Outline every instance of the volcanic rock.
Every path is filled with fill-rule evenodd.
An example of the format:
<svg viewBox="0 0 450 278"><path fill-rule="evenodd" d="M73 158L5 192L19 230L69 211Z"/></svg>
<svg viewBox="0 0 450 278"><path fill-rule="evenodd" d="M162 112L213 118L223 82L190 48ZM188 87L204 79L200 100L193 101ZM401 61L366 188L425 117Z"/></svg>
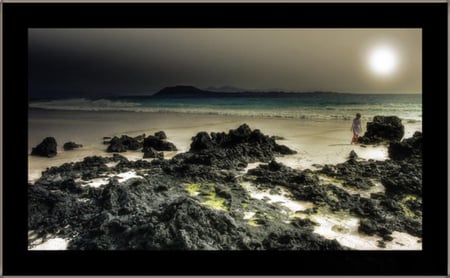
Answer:
<svg viewBox="0 0 450 278"><path fill-rule="evenodd" d="M151 148L146 148L144 153L143 158L154 158L163 159L164 157L164 153L162 152L158 152L154 149L150 147Z"/></svg>
<svg viewBox="0 0 450 278"><path fill-rule="evenodd" d="M167 138L167 136L164 131L157 131L159 132L155 132L154 136L162 140L168 139Z"/></svg>
<svg viewBox="0 0 450 278"><path fill-rule="evenodd" d="M422 157L422 132L415 132L413 137L405 139L400 142L394 142L389 145L388 151L390 159L399 160L403 160L410 157L415 156Z"/></svg>
<svg viewBox="0 0 450 278"><path fill-rule="evenodd" d="M349 155L349 159L357 159L358 157L358 156L354 150L352 150Z"/></svg>
<svg viewBox="0 0 450 278"><path fill-rule="evenodd" d="M364 135L364 136L359 138L359 142L365 144L375 144L385 142L398 142L403 138L404 134L404 127L401 121L401 119L396 116L375 116L372 122L367 122L367 130Z"/></svg>
<svg viewBox="0 0 450 278"><path fill-rule="evenodd" d="M125 152L128 150L137 150L142 147L142 143L141 143L136 139L126 135L122 135L120 138L116 137L114 137L109 141L109 145L107 149L107 152Z"/></svg>
<svg viewBox="0 0 450 278"><path fill-rule="evenodd" d="M152 148L158 151L177 151L176 147L173 143L160 139L160 137L150 135L144 139L143 146L143 152L147 152L148 148Z"/></svg>
<svg viewBox="0 0 450 278"><path fill-rule="evenodd" d="M392 231L406 232L420 237L422 233L422 157L413 151L403 159L380 161L351 159L338 165L325 165L318 171L292 169L274 159L281 154L274 139L244 125L229 132L210 133L200 132L193 138L190 151L178 154L169 160L162 159L130 161L118 154L108 157L87 157L81 162L66 163L58 167L48 168L36 182L28 185L28 227L40 237L45 237L51 234L70 239L67 249L80 250L346 250L335 240L329 240L313 232L315 223L308 219L291 218L276 204L252 198L244 188L243 180L259 189L267 189L275 195L285 191L296 200L312 202L314 207L305 211L304 214L327 213L343 213L360 218L359 232L379 236L385 241L392 240ZM366 198L361 194L348 193L357 190L364 191L380 181L386 190L375 193L365 191L372 198ZM249 162L267 162L247 172L242 172ZM104 184L98 187L86 186L93 179L105 180ZM128 137L112 138L128 149ZM414 140L406 139L400 143L417 147L418 134ZM166 142L155 136L150 136L144 139L153 142ZM120 174L126 172L137 176L123 179ZM148 145L143 147L157 155L157 150ZM347 191L346 186L357 187ZM244 216L253 213L250 219Z"/></svg>
<svg viewBox="0 0 450 278"><path fill-rule="evenodd" d="M54 137L46 137L43 141L34 148L32 150L31 155L37 156L50 157L48 158L53 157L57 155L57 143Z"/></svg>
<svg viewBox="0 0 450 278"><path fill-rule="evenodd" d="M81 144L76 144L75 142L69 141L71 142L67 142L63 145L63 149L66 151L73 150L73 149L83 147L83 145Z"/></svg>

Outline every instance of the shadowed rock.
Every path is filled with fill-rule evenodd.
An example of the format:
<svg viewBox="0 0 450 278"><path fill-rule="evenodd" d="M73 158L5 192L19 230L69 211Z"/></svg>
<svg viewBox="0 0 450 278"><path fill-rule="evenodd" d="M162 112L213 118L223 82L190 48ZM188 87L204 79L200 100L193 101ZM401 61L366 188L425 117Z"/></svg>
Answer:
<svg viewBox="0 0 450 278"><path fill-rule="evenodd" d="M238 171L243 170L250 162L269 162L279 155L297 153L287 147L276 144L274 139L261 133L259 129L251 130L248 125L244 124L238 128L230 130L228 134L224 132L207 134L206 132L200 132L192 138L192 143L188 152L178 154L169 161L163 161L155 162L169 174L186 177L194 177L200 179L221 180L219 179L233 180L234 173L226 173L221 170Z"/></svg>
<svg viewBox="0 0 450 278"><path fill-rule="evenodd" d="M154 158L163 159L164 157L164 153L162 152L158 152L154 149L150 147L151 148L146 148L144 153L143 158Z"/></svg>
<svg viewBox="0 0 450 278"><path fill-rule="evenodd" d="M177 151L176 147L173 143L160 139L160 137L154 136L149 136L144 139L143 146L143 152L146 152L148 148L152 148L158 151Z"/></svg>
<svg viewBox="0 0 450 278"><path fill-rule="evenodd" d="M108 146L107 151L108 152L125 152L127 151L127 147L122 143L121 139L117 137L113 137L109 142L110 145Z"/></svg>
<svg viewBox="0 0 450 278"><path fill-rule="evenodd" d="M193 152L199 152L203 150L209 149L214 147L215 143L212 140L210 136L207 132L199 132L196 136L192 138L192 142L190 146L190 151Z"/></svg>
<svg viewBox="0 0 450 278"><path fill-rule="evenodd" d="M141 148L143 144L136 139L126 135L122 135L120 138L116 137L114 137L109 141L109 145L107 149L107 152L125 152L128 150L137 150Z"/></svg>
<svg viewBox="0 0 450 278"><path fill-rule="evenodd" d="M218 158L226 160L240 160L236 163L228 163L228 165L235 165L244 162L246 163L259 161L264 162L270 162L276 155L295 154L296 152L283 145L278 145L273 138L265 135L258 129L253 130L246 124L244 124L235 129L230 130L228 134L224 133L212 133L209 135L205 132L198 133L192 140L191 147L189 152L201 154L213 158Z"/></svg>
<svg viewBox="0 0 450 278"><path fill-rule="evenodd" d="M352 150L349 155L349 159L357 159L358 157L358 156L354 150Z"/></svg>
<svg viewBox="0 0 450 278"><path fill-rule="evenodd" d="M422 132L415 132L412 138L405 139L401 142L394 142L389 145L388 152L391 159L397 160L401 160L415 156L420 158L422 155Z"/></svg>
<svg viewBox="0 0 450 278"><path fill-rule="evenodd" d="M72 150L78 148L83 147L83 145L81 144L77 144L74 142L69 141L71 142L67 142L63 145L63 149L66 151Z"/></svg>
<svg viewBox="0 0 450 278"><path fill-rule="evenodd" d="M404 134L404 127L402 123L401 124L401 119L396 116L375 116L372 122L367 122L367 130L364 135L364 136L359 138L359 142L365 144L376 144L384 142L398 142L403 138Z"/></svg>
<svg viewBox="0 0 450 278"><path fill-rule="evenodd" d="M34 148L32 150L31 155L37 156L50 157L48 158L53 157L57 155L57 143L54 137L46 137L43 141Z"/></svg>
<svg viewBox="0 0 450 278"><path fill-rule="evenodd" d="M265 249L270 250L319 250L323 251L328 250L344 250L348 248L343 248L336 240L323 240L319 235L312 233L302 232L302 230L288 230L275 233L271 233L263 242Z"/></svg>
<svg viewBox="0 0 450 278"><path fill-rule="evenodd" d="M162 140L168 139L167 138L167 136L164 131L157 131L159 132L155 132L154 136Z"/></svg>

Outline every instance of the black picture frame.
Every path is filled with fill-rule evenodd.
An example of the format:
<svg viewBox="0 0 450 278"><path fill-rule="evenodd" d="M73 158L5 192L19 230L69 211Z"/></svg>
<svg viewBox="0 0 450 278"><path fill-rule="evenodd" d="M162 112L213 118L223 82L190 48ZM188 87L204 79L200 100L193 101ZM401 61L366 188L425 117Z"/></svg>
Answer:
<svg viewBox="0 0 450 278"><path fill-rule="evenodd" d="M447 164L447 3L195 3L3 3L3 164L2 188L3 208L3 270L5 275L447 275ZM27 251L27 112L28 108L27 83L27 33L29 28L132 28L162 28L177 27L236 28L245 27L264 28L421 28L423 36L423 125L424 140L423 251L305 251L253 252L187 251L183 252L165 251Z"/></svg>

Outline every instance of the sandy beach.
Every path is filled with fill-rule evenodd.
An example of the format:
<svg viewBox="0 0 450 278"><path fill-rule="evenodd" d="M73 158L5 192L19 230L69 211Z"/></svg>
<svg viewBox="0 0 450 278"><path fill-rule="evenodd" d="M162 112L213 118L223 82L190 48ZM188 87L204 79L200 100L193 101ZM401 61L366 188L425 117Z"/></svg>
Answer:
<svg viewBox="0 0 450 278"><path fill-rule="evenodd" d="M106 152L107 145L102 144L102 138L123 135L136 136L144 133L149 135L162 130L167 134L169 141L175 144L180 152L188 151L191 142L191 138L201 131L212 132L227 132L246 122L252 129L260 129L264 134L284 137L279 142L297 151L297 154L278 158L279 161L293 168L299 169L314 168L314 164L320 165L341 163L347 160L349 153L353 150L363 159L385 160L387 156L387 148L383 146L363 146L350 144L351 136L350 127L351 123L339 120L333 121L319 121L273 118L264 118L202 114L131 112L60 111L54 110L29 109L28 153L47 136L54 136L58 144L58 155L50 159L36 156L29 156L29 181L33 181L39 177L41 172L48 167L60 165L64 163L82 160L86 156L96 155L103 156L112 156ZM403 123L405 127L405 138L411 137L414 132L422 130L421 123ZM84 147L73 151L64 151L62 147L64 142L73 141ZM132 160L142 159L142 151L129 151L121 154ZM169 158L177 152L166 152L164 157ZM365 131L365 122L362 129Z"/></svg>

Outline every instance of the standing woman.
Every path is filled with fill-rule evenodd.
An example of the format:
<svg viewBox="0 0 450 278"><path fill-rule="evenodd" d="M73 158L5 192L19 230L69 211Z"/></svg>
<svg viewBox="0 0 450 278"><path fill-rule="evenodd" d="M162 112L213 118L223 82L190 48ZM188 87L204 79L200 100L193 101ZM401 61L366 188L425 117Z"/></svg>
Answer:
<svg viewBox="0 0 450 278"><path fill-rule="evenodd" d="M352 139L351 144L353 143L357 144L358 142L359 135L362 133L361 120L361 114L357 112L356 117L353 121L351 129L353 133L353 135Z"/></svg>

